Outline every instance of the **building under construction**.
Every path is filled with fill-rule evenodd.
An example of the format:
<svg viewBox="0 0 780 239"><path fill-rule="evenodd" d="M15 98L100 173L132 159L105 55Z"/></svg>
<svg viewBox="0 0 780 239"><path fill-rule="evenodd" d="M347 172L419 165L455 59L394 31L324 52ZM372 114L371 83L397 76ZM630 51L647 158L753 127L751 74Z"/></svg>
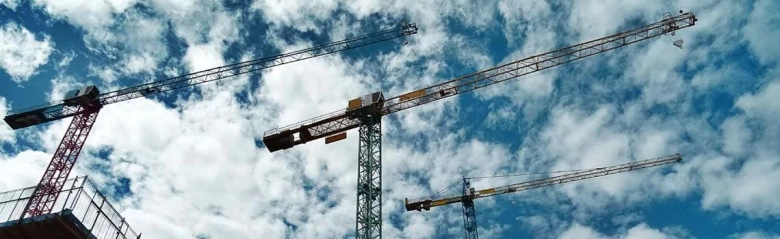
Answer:
<svg viewBox="0 0 780 239"><path fill-rule="evenodd" d="M0 193L0 238L15 239L46 239L50 238L75 239L140 239L142 235L133 230L108 200L87 177L77 177L64 182L65 187L60 190L52 212L38 216L21 218L25 208L31 201L35 186Z"/></svg>

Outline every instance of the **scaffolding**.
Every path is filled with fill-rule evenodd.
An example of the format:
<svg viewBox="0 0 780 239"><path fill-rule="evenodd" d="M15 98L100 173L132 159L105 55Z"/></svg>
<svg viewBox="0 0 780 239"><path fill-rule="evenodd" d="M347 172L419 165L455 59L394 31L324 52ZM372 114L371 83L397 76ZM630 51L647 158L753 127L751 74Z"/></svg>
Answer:
<svg viewBox="0 0 780 239"><path fill-rule="evenodd" d="M28 204L35 189L35 186L0 193L0 238L63 238L116 239L140 239L140 234L135 232L107 199L88 178L84 176L66 180L54 206L52 213L20 220L22 216L24 208ZM61 234L68 234L67 238Z"/></svg>

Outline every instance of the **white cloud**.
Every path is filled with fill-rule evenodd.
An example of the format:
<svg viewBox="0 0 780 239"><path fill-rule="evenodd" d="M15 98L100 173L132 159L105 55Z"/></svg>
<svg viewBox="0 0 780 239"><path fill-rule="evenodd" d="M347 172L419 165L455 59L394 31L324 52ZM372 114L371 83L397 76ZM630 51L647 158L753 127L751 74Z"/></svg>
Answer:
<svg viewBox="0 0 780 239"><path fill-rule="evenodd" d="M225 65L222 55L221 47L217 44L204 44L202 45L198 45L190 46L185 53L184 60L187 64L189 66L190 72L194 72Z"/></svg>
<svg viewBox="0 0 780 239"><path fill-rule="evenodd" d="M676 66L680 65L685 56L684 51L675 48L666 40L659 40L648 43L648 49L635 58L627 72L629 81L642 89L642 99L648 105L674 103L684 99L685 91L688 87L679 72L674 69Z"/></svg>
<svg viewBox="0 0 780 239"><path fill-rule="evenodd" d="M335 1L331 0L303 1L266 0L260 0L253 3L252 8L262 11L264 16L267 21L277 24L292 25L300 31L314 30L316 32L320 32L320 29L316 27L316 22L325 20L330 17L332 11L336 10L339 4Z"/></svg>
<svg viewBox="0 0 780 239"><path fill-rule="evenodd" d="M776 124L772 124L770 120L780 117L780 106L775 103L779 99L778 95L780 95L780 80L775 80L766 84L766 87L756 94L749 93L739 98L736 102L736 106L744 110L747 116L761 119L765 122L767 127L776 130L780 129ZM775 74L779 76L780 74Z"/></svg>
<svg viewBox="0 0 780 239"><path fill-rule="evenodd" d="M631 228L626 231L617 233L613 235L609 236L594 230L593 228L576 223L575 223L558 236L559 239L571 239L575 238L590 239L605 239L610 238L633 239L665 239L678 238L678 237L661 231L661 230L650 228L647 224L643 223L637 225Z"/></svg>
<svg viewBox="0 0 780 239"><path fill-rule="evenodd" d="M463 0L453 1L415 1L409 0L389 2L385 1L362 1L356 0L337 1L331 0L297 1L258 0L253 3L252 8L262 13L266 20L280 26L289 26L301 31L313 30L319 34L323 29L317 28L318 24L328 20L337 9L344 9L360 20L367 19L373 14L378 14L383 18L404 18L417 23L424 29L431 29L441 24L448 17L453 17L463 21L467 26L482 27L490 24L496 10L494 1L476 2Z"/></svg>
<svg viewBox="0 0 780 239"><path fill-rule="evenodd" d="M135 0L101 0L97 1L85 0L68 1L48 0L34 0L31 4L36 7L41 8L53 18L63 20L76 27L84 29L87 33L84 37L87 46L94 49L101 48L110 48L112 47L103 45L107 42L125 40L116 35L110 28L116 21L115 14L120 14L137 3Z"/></svg>
<svg viewBox="0 0 780 239"><path fill-rule="evenodd" d="M90 75L99 77L102 80L108 83L111 83L116 81L118 76L118 72L113 69L112 67L108 66L102 66L104 67L94 65L90 65L89 68Z"/></svg>
<svg viewBox="0 0 780 239"><path fill-rule="evenodd" d="M184 40L187 46L183 60L191 72L193 72L224 65L226 64L223 54L229 44L239 40L238 36L239 28L237 21L241 18L240 13L228 12L218 3L207 1L202 8L193 8L188 4L180 4L168 5L165 3L156 3L159 11L169 14L170 20L173 26L173 32Z"/></svg>
<svg viewBox="0 0 780 239"><path fill-rule="evenodd" d="M37 37L27 29L15 23L6 23L0 30L0 66L11 76L11 80L20 83L27 81L35 72L38 67L46 63L54 45L50 40L49 36L44 34L42 37Z"/></svg>
<svg viewBox="0 0 780 239"><path fill-rule="evenodd" d="M545 151L555 162L550 171L593 168L619 164L627 161L630 154L630 137L608 126L613 123L611 114L614 114L614 109L603 107L589 115L584 115L580 112L563 110L554 112L551 124L541 135L543 141L546 146ZM630 175L623 174L611 176L607 179L596 179L592 182L561 186L567 195L575 201L588 207L603 207L605 197L622 195L622 192L631 186L631 178L636 178L637 174ZM576 197L583 194L588 195L595 195L592 197Z"/></svg>
<svg viewBox="0 0 780 239"><path fill-rule="evenodd" d="M613 34L621 30L629 19L638 18L645 22L655 22L659 20L662 13L669 11L675 12L677 8L668 6L659 1L654 2L610 0L610 1L588 0L584 1L577 1L570 5L571 15L568 21L569 29L572 29L579 36L577 42L601 37Z"/></svg>
<svg viewBox="0 0 780 239"><path fill-rule="evenodd" d="M628 153L628 138L620 133L609 128L610 120L614 110L606 107L599 109L592 114L584 117L576 111L558 111L554 113L552 124L542 135L543 140L550 141L547 145L549 152L553 153L553 157L560 157L557 166L553 167L554 171L576 168L592 168L614 164ZM591 138L599 138L599 141L592 141Z"/></svg>
<svg viewBox="0 0 780 239"><path fill-rule="evenodd" d="M499 12L506 22L504 26L504 34L509 46L518 45L520 39L530 42L533 41L536 45L543 44L547 47L554 43L549 41L554 39L549 39L548 36L542 35L540 40L540 34L549 34L554 32L550 20L554 18L550 3L546 1L534 1L527 4L517 4L511 1L499 1L498 6ZM526 51L525 54L533 54L535 53ZM534 44L522 44L525 45L534 45ZM536 50L535 48L530 50Z"/></svg>
<svg viewBox="0 0 780 239"><path fill-rule="evenodd" d="M264 75L260 91L256 93L265 109L270 110L263 112L263 117L268 117L263 121L257 123L268 123L272 122L281 126L287 125L336 110L344 108L348 100L371 92L369 85L375 82L372 77L359 73L355 67L347 65L335 57L327 56L287 65L283 65L269 70ZM271 129L270 125L263 126L258 125L258 130L264 130ZM315 105L320 107L311 107Z"/></svg>
<svg viewBox="0 0 780 239"><path fill-rule="evenodd" d="M72 90L76 90L84 86L84 83L76 81L76 80L73 76L60 74L51 80L52 89L50 93L47 93L47 101L52 102L58 100L65 99L65 94Z"/></svg>
<svg viewBox="0 0 780 239"><path fill-rule="evenodd" d="M764 155L746 161L736 173L729 172L719 175L705 176L705 190L702 202L704 208L711 208L721 205L727 205L736 211L759 217L774 216L780 214L780 205L774 200L771 192L780 190L780 183L774 175L780 174L780 164L776 155Z"/></svg>
<svg viewBox="0 0 780 239"><path fill-rule="evenodd" d="M503 59L500 63L507 63L552 50L557 46L558 34L555 30L558 15L553 13L550 3L545 1L535 1L528 4L517 4L511 1L498 1L498 12L505 22L502 30L509 47L519 47ZM538 117L545 106L551 93L553 92L555 81L558 75L557 71L553 69L535 73L505 82L493 87L482 89L475 93L483 100L488 100L496 98L504 98L509 100L510 104L492 109L488 116L492 122L503 122L507 125L515 125L511 123L521 119L528 121L533 121ZM483 66L479 69L484 69L493 66Z"/></svg>
<svg viewBox="0 0 780 239"><path fill-rule="evenodd" d="M287 1L281 2L257 0L252 6L269 21L276 25L268 35L277 35L283 33L274 33L282 27L290 27L301 31L310 30L321 33L322 27L313 28L312 26L327 25L332 17L343 19L337 9L344 9L358 19L352 25L337 21L329 32L332 40L339 40L347 30L360 35L363 22L368 21L379 24L381 28L397 27L401 20L416 22L420 30L417 34L409 38L409 45L404 46L400 52L391 52L378 56L383 63L378 73L384 76L383 87L390 85L390 91L385 93L403 92L440 81L434 77L438 73L449 70L444 62L444 56L456 56L458 61L470 66L483 67L490 64L491 60L485 53L487 50L485 45L471 39L466 39L448 30L445 21L449 18L457 18L476 30L493 23L494 7L493 1L476 3L471 1L399 1L395 2L377 1ZM423 67L417 67L418 62ZM407 79L420 79L411 81Z"/></svg>
<svg viewBox="0 0 780 239"><path fill-rule="evenodd" d="M627 239L667 239L671 237L656 229L650 228L645 224L640 224L628 230L624 238Z"/></svg>
<svg viewBox="0 0 780 239"><path fill-rule="evenodd" d="M156 0L149 3L156 8L169 15L174 16L177 18L183 17L187 15L196 10L197 9L194 8L198 6L199 2L198 0Z"/></svg>
<svg viewBox="0 0 780 239"><path fill-rule="evenodd" d="M83 2L75 1L62 2L58 1L41 0L34 2L55 18L62 19L74 26L86 30L84 39L90 49L118 62L109 68L103 67L103 74L109 70L115 73L132 74L143 73L153 75L158 70L159 64L168 57L169 49L165 42L167 32L171 31L188 45L197 49L187 49L187 54L206 55L210 58L201 60L196 65L191 58L188 63L190 67L200 67L200 65L215 65L222 61L213 62L206 64L207 60L214 60L215 55L220 55L227 45L237 40L239 30L235 22L241 16L226 11L219 2L207 1L158 1L112 0ZM112 83L118 75L103 75L107 83ZM148 6L152 13L134 8L137 4ZM189 53L194 50L198 53ZM201 6L195 9L195 5Z"/></svg>
<svg viewBox="0 0 780 239"><path fill-rule="evenodd" d="M115 41L108 43L113 47L121 47L123 51L120 55L121 61L119 68L122 72L130 74L144 72L151 74L157 69L157 65L168 56L168 50L163 41L167 28L165 22L160 19L145 16L137 11L128 11L124 19L117 28L121 37ZM110 78L105 80L111 80Z"/></svg>
<svg viewBox="0 0 780 239"><path fill-rule="evenodd" d="M136 0L105 0L95 1L85 0L77 1L37 0L33 1L35 6L41 7L51 15L57 18L63 19L75 26L79 26L90 32L98 30L103 30L102 35L96 37L110 37L104 28L111 25L114 21L113 14L121 13L130 7L135 4Z"/></svg>
<svg viewBox="0 0 780 239"><path fill-rule="evenodd" d="M9 8L13 10L15 10L19 3L19 0L0 0L0 5L4 5Z"/></svg>
<svg viewBox="0 0 780 239"><path fill-rule="evenodd" d="M744 111L744 115L737 115L727 119L722 127L725 128L722 137L726 152L733 153L738 157L746 159L735 172L728 171L713 175L705 175L704 188L703 207L712 209L721 206L728 206L738 212L757 217L777 217L780 213L780 205L771 193L780 190L780 179L774 175L780 175L780 153L775 146L780 142L780 127L776 125L776 120L780 115L780 107L776 104L780 90L780 83L772 81L757 93L747 93L736 100L736 107ZM761 131L751 131L751 127L760 127Z"/></svg>
<svg viewBox="0 0 780 239"><path fill-rule="evenodd" d="M0 192L8 191L31 186L36 184L40 178L46 165L48 164L50 155L41 152L24 149L14 155L9 155L9 153L4 151L0 151L0 180ZM16 143L15 132L7 125L3 123L0 127L0 147L6 146L6 142L10 145ZM6 115L8 110L6 101L4 97L0 96L0 115Z"/></svg>
<svg viewBox="0 0 780 239"><path fill-rule="evenodd" d="M627 213L629 214L619 215L611 219L612 223L616 225L620 225L623 226L637 222L640 222L643 218L644 217L636 213Z"/></svg>
<svg viewBox="0 0 780 239"><path fill-rule="evenodd" d="M695 87L699 90L711 90L713 89L731 91L739 91L741 88L737 86L744 83L745 80L753 78L748 71L739 68L734 64L728 64L724 66L712 66L714 65L707 66L698 72L691 81L691 85Z"/></svg>
<svg viewBox="0 0 780 239"><path fill-rule="evenodd" d="M7 143L13 143L16 141L14 131L7 124L4 124L0 125L0 145L1 147L3 143L9 142ZM1 96L0 97L0 115L7 115L8 113L9 108L5 98Z"/></svg>
<svg viewBox="0 0 780 239"><path fill-rule="evenodd" d="M744 28L744 33L753 52L762 63L767 64L780 60L776 57L780 54L780 47L772 40L780 38L780 17L776 14L780 9L780 3L772 0L757 0L753 6L753 10L750 14L748 23Z"/></svg>
<svg viewBox="0 0 780 239"><path fill-rule="evenodd" d="M748 143L751 139L752 134L749 128L747 128L746 121L745 117L733 117L726 120L721 127L724 142L723 143L723 148L724 152L725 152L738 157L744 155L748 149L747 150Z"/></svg>
<svg viewBox="0 0 780 239"><path fill-rule="evenodd" d="M42 152L25 149L19 149L21 151L12 156L7 152L0 150L0 192L3 192L36 185L49 161L50 155ZM0 127L0 147L7 143L15 148L17 140L15 132L7 125L4 122ZM0 115L6 115L8 110L6 101L4 97L0 96Z"/></svg>
<svg viewBox="0 0 780 239"><path fill-rule="evenodd" d="M27 150L25 150L13 155L0 154L0 169L2 169L2 173L0 173L0 192L8 191L36 185L42 176L44 171L50 160L51 155L42 152Z"/></svg>
<svg viewBox="0 0 780 239"><path fill-rule="evenodd" d="M766 233L759 231L749 231L751 232L740 233L731 235L727 238L736 239L776 239L780 238L780 235L774 235Z"/></svg>
<svg viewBox="0 0 780 239"><path fill-rule="evenodd" d="M571 211L572 216L584 220L589 220L605 213L604 209L634 205L638 203L685 195L697 186L696 182L692 180L692 169L706 163L705 159L692 159L693 155L686 154L681 126L674 124L670 125L666 119L660 119L643 113L636 115L626 108L633 108L643 104L637 100L620 110L611 104L596 107L554 106L548 122L539 129L527 130L535 133L527 137L521 150L529 160L520 162L532 171L552 171L593 168L619 164L635 160L647 159L682 152L684 159L682 163L634 171L575 183L552 187L554 193L547 196L539 195L543 199L542 203L552 203L562 195L575 206Z"/></svg>
<svg viewBox="0 0 780 239"><path fill-rule="evenodd" d="M577 223L575 223L565 231L559 235L558 239L576 239L574 238L583 239L606 239L607 237L589 227L583 226Z"/></svg>
<svg viewBox="0 0 780 239"><path fill-rule="evenodd" d="M112 65L113 71L123 72L127 74L146 73L150 74L157 69L157 64L167 57L168 51L163 42L164 32L167 28L164 22L132 8L136 4L135 0L68 1L59 1L41 0L35 1L34 5L42 8L54 18L63 20L75 27L87 31L83 38L88 48L101 54L110 59L117 59L118 63ZM104 78L109 83L113 82L114 78Z"/></svg>

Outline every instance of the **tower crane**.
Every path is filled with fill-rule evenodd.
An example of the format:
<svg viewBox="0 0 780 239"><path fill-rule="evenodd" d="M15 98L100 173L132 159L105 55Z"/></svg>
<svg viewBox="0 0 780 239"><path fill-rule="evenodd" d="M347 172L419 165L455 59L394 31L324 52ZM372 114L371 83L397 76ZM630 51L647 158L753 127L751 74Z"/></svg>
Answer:
<svg viewBox="0 0 780 239"><path fill-rule="evenodd" d="M463 190L461 195L439 196L434 196L410 200L405 198L405 206L407 211L429 211L430 208L457 203L462 203L465 233L467 239L478 239L475 209L473 200L477 199L551 186L620 173L679 162L683 159L679 154L678 154L627 163L623 164L577 171L577 172L546 178L514 184L498 187L476 190L470 186L470 178L463 178Z"/></svg>
<svg viewBox="0 0 780 239"><path fill-rule="evenodd" d="M3 120L13 129L19 129L49 122L73 116L72 120L32 196L25 207L20 219L50 213L68 175L73 167L102 107L110 104L147 96L239 75L342 51L399 38L403 38L417 33L417 26L413 23L403 23L400 27L351 38L279 55L241 62L209 69L104 93L100 93L96 85L88 86L67 93L65 99L38 106L12 111Z"/></svg>
<svg viewBox="0 0 780 239"><path fill-rule="evenodd" d="M386 99L382 92L376 92L349 101L346 108L286 126L277 128L264 132L262 141L270 152L286 149L324 137L326 145L346 138L346 131L359 127L359 136L356 237L361 238L381 238L381 117L404 110L468 92L484 87L557 66L655 37L673 33L680 29L694 26L697 19L693 13L683 12L678 15L666 17L661 21L612 35L525 58L454 79L449 81Z"/></svg>

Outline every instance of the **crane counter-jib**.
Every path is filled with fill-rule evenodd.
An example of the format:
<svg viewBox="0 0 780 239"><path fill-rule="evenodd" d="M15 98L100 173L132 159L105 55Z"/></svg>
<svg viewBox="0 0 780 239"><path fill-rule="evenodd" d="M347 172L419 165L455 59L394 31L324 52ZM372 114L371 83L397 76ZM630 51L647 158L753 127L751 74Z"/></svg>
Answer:
<svg viewBox="0 0 780 239"><path fill-rule="evenodd" d="M447 81L436 85L413 91L375 103L374 108L381 109L379 115L386 115L454 96L533 73L615 49L695 25L697 18L693 13L682 13L676 16L665 18L661 21L605 37L565 47L545 53L528 57ZM270 130L264 133L263 141L270 152L286 149L314 140L341 133L359 127L359 122L345 113L346 109L327 115L320 116L294 124Z"/></svg>

